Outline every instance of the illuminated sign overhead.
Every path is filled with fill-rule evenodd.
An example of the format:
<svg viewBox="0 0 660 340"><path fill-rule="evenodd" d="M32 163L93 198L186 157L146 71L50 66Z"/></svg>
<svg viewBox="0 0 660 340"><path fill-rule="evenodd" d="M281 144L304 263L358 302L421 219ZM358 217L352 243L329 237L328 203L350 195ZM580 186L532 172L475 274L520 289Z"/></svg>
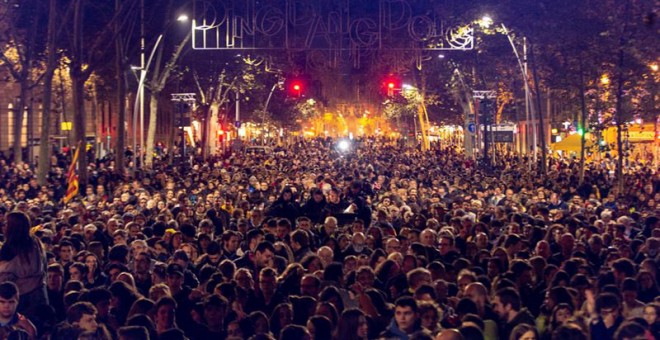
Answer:
<svg viewBox="0 0 660 340"><path fill-rule="evenodd" d="M207 50L266 50L270 49L352 51L359 50L418 50L422 51L443 50L471 50L474 46L473 28L469 25L455 25L444 22L441 18L438 2L433 0L378 0L374 1L354 0L199 0L194 2L192 27L193 33L192 44L194 49Z"/></svg>

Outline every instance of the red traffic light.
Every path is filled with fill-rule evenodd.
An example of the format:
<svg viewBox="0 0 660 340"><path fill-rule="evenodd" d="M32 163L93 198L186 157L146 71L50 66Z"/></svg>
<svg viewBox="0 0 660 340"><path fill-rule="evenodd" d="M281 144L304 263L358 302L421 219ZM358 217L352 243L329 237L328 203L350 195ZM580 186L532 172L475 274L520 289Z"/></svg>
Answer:
<svg viewBox="0 0 660 340"><path fill-rule="evenodd" d="M395 95L395 93L401 90L401 80L398 76L388 75L382 79L381 87L383 92L386 96L391 97Z"/></svg>
<svg viewBox="0 0 660 340"><path fill-rule="evenodd" d="M302 80L298 79L294 79L290 84L289 87L289 91L292 95L297 97L301 97L304 88Z"/></svg>

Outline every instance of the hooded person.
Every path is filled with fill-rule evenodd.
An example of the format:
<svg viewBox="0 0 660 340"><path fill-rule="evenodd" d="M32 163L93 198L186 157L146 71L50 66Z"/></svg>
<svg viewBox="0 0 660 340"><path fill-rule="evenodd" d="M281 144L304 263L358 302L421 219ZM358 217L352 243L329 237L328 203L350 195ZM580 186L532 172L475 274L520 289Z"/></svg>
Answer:
<svg viewBox="0 0 660 340"><path fill-rule="evenodd" d="M282 191L278 199L273 202L267 210L266 216L271 217L285 218L289 220L290 223L294 223L296 219L299 215L299 208L297 204L294 199L294 195L293 191L291 187L285 187Z"/></svg>

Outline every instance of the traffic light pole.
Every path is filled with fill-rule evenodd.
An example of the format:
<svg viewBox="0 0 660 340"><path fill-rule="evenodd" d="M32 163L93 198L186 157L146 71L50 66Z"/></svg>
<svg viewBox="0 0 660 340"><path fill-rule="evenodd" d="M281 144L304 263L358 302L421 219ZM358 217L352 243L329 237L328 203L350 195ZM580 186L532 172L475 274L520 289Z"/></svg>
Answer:
<svg viewBox="0 0 660 340"><path fill-rule="evenodd" d="M490 100L486 99L481 101L480 107L483 111L484 125L484 136L483 134L484 142L484 146L483 155L484 163L488 166L492 165L491 164L489 156L490 141L489 139L490 121L491 109Z"/></svg>
<svg viewBox="0 0 660 340"><path fill-rule="evenodd" d="M185 104L193 105L196 100L196 93L173 93L172 96L171 101L177 103L179 118L179 124L175 124L174 128L181 128L181 141L182 143L181 166L185 168L186 160L186 149L185 130L186 122L189 127L190 125L190 120L186 121L184 120L185 116Z"/></svg>
<svg viewBox="0 0 660 340"><path fill-rule="evenodd" d="M492 120L494 99L496 98L496 92L491 90L486 91L476 90L473 93L473 99L480 99L478 110L478 113L482 114L480 120L477 114L477 123L478 125L483 120L484 131L483 134L483 143L484 147L483 152L483 161L486 166L490 166L489 150L490 144L489 135L490 125ZM477 132L481 128L477 125Z"/></svg>

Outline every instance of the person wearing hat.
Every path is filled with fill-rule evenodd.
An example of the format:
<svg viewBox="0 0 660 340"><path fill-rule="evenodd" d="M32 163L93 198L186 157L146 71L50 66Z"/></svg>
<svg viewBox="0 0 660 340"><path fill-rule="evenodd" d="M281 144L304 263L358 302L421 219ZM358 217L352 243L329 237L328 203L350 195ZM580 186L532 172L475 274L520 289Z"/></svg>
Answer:
<svg viewBox="0 0 660 340"><path fill-rule="evenodd" d="M223 339L227 337L225 322L228 310L228 301L223 296L217 295L211 295L202 302L202 324L196 323L194 333L191 337L197 339Z"/></svg>
<svg viewBox="0 0 660 340"><path fill-rule="evenodd" d="M172 296L177 303L176 316L177 323L181 326L186 334L194 324L190 313L193 308L193 304L189 297L192 290L189 286L184 285L184 268L179 263L173 262L167 266L166 283L170 290Z"/></svg>

